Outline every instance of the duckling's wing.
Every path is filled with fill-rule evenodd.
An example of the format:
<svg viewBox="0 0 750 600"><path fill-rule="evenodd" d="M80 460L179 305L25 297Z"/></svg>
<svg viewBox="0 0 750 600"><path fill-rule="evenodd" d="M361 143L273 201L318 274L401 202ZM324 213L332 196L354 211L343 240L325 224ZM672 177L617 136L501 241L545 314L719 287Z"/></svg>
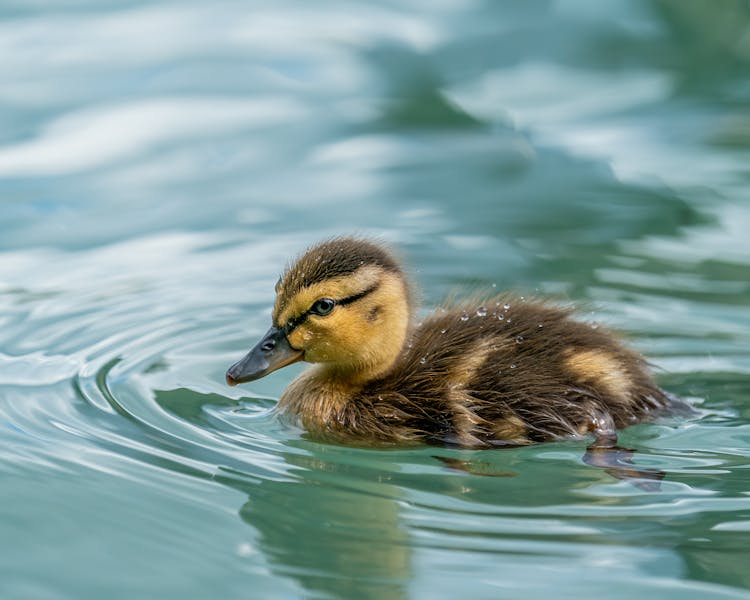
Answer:
<svg viewBox="0 0 750 600"><path fill-rule="evenodd" d="M444 441L461 445L527 443L587 434L598 429L597 420L609 419L617 428L636 422L665 405L667 396L652 382L644 360L636 353L628 349L610 332L572 319L570 310L535 301L511 302L504 297L478 306L464 304L450 310L440 310L416 327L402 357L388 378L387 386L399 391L412 403L440 417Z"/></svg>

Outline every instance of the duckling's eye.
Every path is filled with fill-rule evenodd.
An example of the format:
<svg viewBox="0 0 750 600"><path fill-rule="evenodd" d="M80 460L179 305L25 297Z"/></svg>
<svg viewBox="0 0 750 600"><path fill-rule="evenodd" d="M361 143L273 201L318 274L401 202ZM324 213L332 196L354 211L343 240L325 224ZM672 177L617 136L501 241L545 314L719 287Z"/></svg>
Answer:
<svg viewBox="0 0 750 600"><path fill-rule="evenodd" d="M316 301L311 307L310 312L317 315L324 316L330 313L333 309L335 305L335 301L331 299L327 298L323 298Z"/></svg>

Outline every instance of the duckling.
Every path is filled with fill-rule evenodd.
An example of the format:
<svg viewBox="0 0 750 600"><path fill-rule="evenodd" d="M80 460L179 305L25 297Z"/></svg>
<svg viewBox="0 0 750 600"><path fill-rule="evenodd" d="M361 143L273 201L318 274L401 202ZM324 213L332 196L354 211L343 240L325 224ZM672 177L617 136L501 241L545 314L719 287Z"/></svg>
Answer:
<svg viewBox="0 0 750 600"><path fill-rule="evenodd" d="M615 444L616 429L646 420L668 406L670 397L653 382L645 360L608 331L574 319L572 311L543 300L521 298L508 293L482 300L475 298L444 306L417 324L415 295L399 261L384 245L369 240L342 236L316 244L286 268L276 285L271 328L251 351L226 372L228 385L252 381L300 360L313 364L287 387L277 408L319 439L351 443L417 444L428 443L474 448L524 445L594 433L604 446Z"/></svg>

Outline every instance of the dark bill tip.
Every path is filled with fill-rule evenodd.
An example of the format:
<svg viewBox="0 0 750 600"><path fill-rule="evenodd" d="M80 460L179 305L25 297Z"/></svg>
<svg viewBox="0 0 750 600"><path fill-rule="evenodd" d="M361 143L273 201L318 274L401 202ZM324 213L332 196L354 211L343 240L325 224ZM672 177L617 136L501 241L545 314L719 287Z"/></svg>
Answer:
<svg viewBox="0 0 750 600"><path fill-rule="evenodd" d="M271 328L247 355L229 368L226 374L226 383L231 386L259 379L276 370L303 359L303 351L291 348L284 332L275 327Z"/></svg>

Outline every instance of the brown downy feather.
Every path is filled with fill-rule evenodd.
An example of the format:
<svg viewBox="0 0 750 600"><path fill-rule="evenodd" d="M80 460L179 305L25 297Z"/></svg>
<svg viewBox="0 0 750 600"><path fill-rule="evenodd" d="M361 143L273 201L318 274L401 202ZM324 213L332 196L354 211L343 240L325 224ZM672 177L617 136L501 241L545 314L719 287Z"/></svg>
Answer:
<svg viewBox="0 0 750 600"><path fill-rule="evenodd" d="M433 314L413 330L410 339L391 372L365 386L350 398L336 418L326 423L325 432L331 439L369 438L396 443L423 441L472 447L527 444L625 427L650 417L670 403L666 394L653 383L644 358L626 347L607 330L573 320L570 310L505 294L479 304L464 304Z"/></svg>

